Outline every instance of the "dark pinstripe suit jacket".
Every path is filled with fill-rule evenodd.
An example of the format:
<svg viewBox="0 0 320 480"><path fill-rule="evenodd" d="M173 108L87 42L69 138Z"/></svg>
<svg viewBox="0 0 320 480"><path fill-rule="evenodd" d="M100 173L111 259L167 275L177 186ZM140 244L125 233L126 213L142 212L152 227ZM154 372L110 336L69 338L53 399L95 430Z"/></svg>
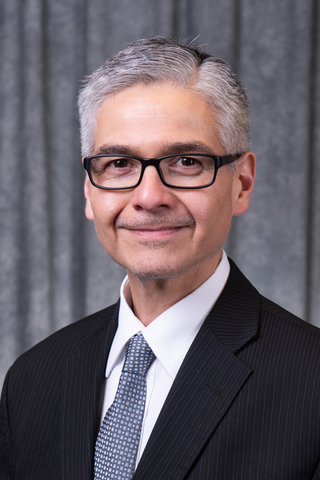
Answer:
<svg viewBox="0 0 320 480"><path fill-rule="evenodd" d="M134 476L134 480L180 480L184 479L247 480L277 479L294 480L320 479L320 370L320 337L318 329L305 323L259 295L233 263L229 280L217 303L205 321L187 355L172 387ZM107 357L117 325L118 305L114 305L56 333L19 358L8 373L4 386L1 405L1 437L0 480L83 480L92 478L94 445L98 428L98 405Z"/></svg>

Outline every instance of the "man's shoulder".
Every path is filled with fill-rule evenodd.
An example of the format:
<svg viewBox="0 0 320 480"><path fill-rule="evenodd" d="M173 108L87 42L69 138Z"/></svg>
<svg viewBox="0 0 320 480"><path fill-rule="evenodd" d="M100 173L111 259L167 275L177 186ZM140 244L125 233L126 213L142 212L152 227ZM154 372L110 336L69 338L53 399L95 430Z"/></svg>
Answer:
<svg viewBox="0 0 320 480"><path fill-rule="evenodd" d="M320 397L320 329L306 322L260 294L250 283L232 261L230 275L224 290L206 320L207 325L224 346L230 351L241 361L253 371L250 384L261 390L261 396L264 397L264 389L276 389L280 396L286 396L284 389L305 391L312 388L314 392L313 401L318 402Z"/></svg>
<svg viewBox="0 0 320 480"><path fill-rule="evenodd" d="M286 358L286 362L290 360L291 364L295 366L296 372L302 371L309 372L314 371L318 378L319 374L320 360L320 329L293 314L265 297L261 296L261 309L259 331L259 337L261 344L261 348L267 348L268 344L274 358Z"/></svg>
<svg viewBox="0 0 320 480"><path fill-rule="evenodd" d="M22 370L29 370L33 368L37 369L37 366L43 362L51 362L55 359L55 363L59 363L69 356L90 345L98 336L105 335L114 335L117 326L119 302L62 328L49 336L18 357L10 369L11 371Z"/></svg>
<svg viewBox="0 0 320 480"><path fill-rule="evenodd" d="M250 338L261 338L264 332L268 332L268 337L276 343L276 336L279 339L284 339L284 344L290 342L290 334L295 338L300 338L300 345L310 341L319 344L320 338L320 329L293 314L277 304L261 295L234 263L231 259L229 259L231 267L230 275L224 291L221 296L221 300L222 308L219 304L219 312L229 311L229 328L244 330L247 329L250 333Z"/></svg>
<svg viewBox="0 0 320 480"><path fill-rule="evenodd" d="M266 317L270 322L275 321L279 323L279 325L284 324L291 325L293 329L298 329L305 332L316 336L320 338L320 329L316 326L307 322L274 302L265 297L260 294L261 302L261 312L262 318Z"/></svg>

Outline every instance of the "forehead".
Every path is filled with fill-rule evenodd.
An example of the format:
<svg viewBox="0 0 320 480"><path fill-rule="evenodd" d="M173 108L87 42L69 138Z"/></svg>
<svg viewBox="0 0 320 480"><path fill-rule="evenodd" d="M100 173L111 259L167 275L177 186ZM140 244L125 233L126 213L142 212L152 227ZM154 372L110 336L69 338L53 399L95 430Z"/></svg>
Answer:
<svg viewBox="0 0 320 480"><path fill-rule="evenodd" d="M137 85L123 90L113 96L107 98L99 109L96 122L94 149L95 152L104 145L114 144L125 145L134 149L137 154L139 149L147 149L150 157L157 148L160 156L163 153L161 149L163 145L177 142L186 143L204 143L211 150L220 155L224 153L218 138L217 120L212 109L200 95L186 88L179 87L169 84L154 84L149 86Z"/></svg>

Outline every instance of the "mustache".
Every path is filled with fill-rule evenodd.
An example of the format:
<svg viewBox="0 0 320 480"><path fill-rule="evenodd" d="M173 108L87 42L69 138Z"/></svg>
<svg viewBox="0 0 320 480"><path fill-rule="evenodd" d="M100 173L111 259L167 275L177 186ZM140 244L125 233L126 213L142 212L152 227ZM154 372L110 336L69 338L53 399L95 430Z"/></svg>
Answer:
<svg viewBox="0 0 320 480"><path fill-rule="evenodd" d="M192 227L195 223L195 219L191 214L187 216L181 217L176 217L165 215L160 215L158 213L156 217L145 215L136 219L123 219L120 217L117 218L115 222L115 228L123 228L135 230L153 229L156 227L168 227L172 228L187 227Z"/></svg>

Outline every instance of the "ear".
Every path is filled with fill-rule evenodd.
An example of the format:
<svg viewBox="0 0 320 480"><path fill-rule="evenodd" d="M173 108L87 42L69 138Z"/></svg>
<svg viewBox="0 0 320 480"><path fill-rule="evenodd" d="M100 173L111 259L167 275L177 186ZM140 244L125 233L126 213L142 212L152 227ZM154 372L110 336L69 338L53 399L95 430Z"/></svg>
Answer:
<svg viewBox="0 0 320 480"><path fill-rule="evenodd" d="M92 220L94 220L93 210L92 208L90 196L90 192L91 186L90 182L87 171L86 173L86 177L84 185L84 195L86 199L85 216L86 214L87 219Z"/></svg>
<svg viewBox="0 0 320 480"><path fill-rule="evenodd" d="M251 152L247 152L238 159L236 165L236 169L234 173L232 191L232 212L234 216L240 215L246 212L249 206L251 198L251 194L253 189L256 170L256 160L255 155Z"/></svg>

